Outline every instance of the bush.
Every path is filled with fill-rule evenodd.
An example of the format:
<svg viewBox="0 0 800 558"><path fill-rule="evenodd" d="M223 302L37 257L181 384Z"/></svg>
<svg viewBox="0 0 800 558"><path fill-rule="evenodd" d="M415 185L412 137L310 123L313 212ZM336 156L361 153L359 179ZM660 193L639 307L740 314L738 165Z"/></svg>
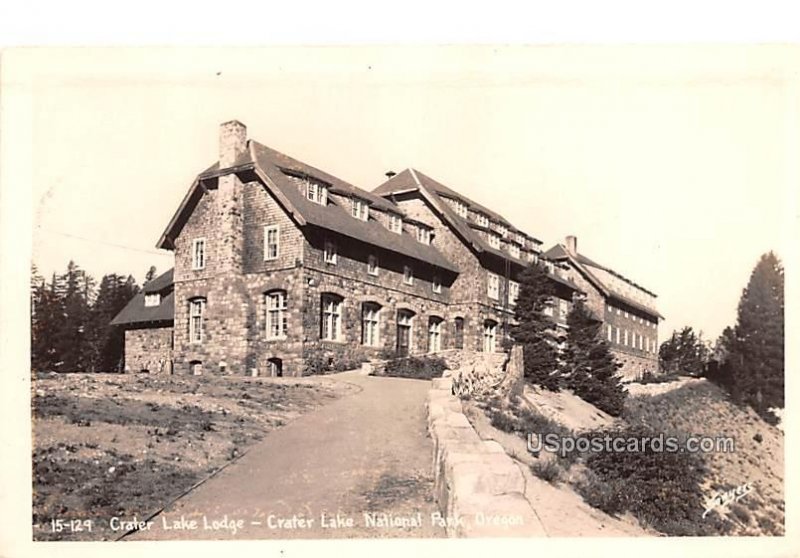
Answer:
<svg viewBox="0 0 800 558"><path fill-rule="evenodd" d="M658 530L670 535L693 535L716 534L716 528L700 517L704 508L703 496L700 486L706 473L705 465L699 455L690 453L655 451L649 443L638 451L610 452L591 453L586 460L587 467L591 472L586 482L579 486L579 490L588 503L611 514L630 512L640 520ZM658 433L644 426L635 426L620 430L593 431L589 436L602 438L606 436L642 439L658 437Z"/></svg>
<svg viewBox="0 0 800 558"><path fill-rule="evenodd" d="M385 366L385 370L383 375L387 376L431 380L429 379L442 377L443 373L447 368L447 363L442 357L432 356L406 357L396 358L387 362Z"/></svg>
<svg viewBox="0 0 800 558"><path fill-rule="evenodd" d="M361 364L369 360L368 355L360 349L356 350L332 351L326 350L322 348L315 348L306 352L304 360L304 375L322 375L336 372L340 372L359 368Z"/></svg>
<svg viewBox="0 0 800 558"><path fill-rule="evenodd" d="M530 469L533 474L545 481L553 484L560 479L562 469L559 463L556 459L540 459L531 464Z"/></svg>
<svg viewBox="0 0 800 558"><path fill-rule="evenodd" d="M648 370L646 370L638 381L639 384L654 384L671 382L679 379L679 375L675 373L656 374Z"/></svg>

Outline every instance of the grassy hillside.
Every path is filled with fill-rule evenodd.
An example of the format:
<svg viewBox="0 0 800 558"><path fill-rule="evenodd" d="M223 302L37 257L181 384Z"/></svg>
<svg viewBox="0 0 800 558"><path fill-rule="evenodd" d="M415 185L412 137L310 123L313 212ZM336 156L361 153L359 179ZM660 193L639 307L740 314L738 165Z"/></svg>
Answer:
<svg viewBox="0 0 800 558"><path fill-rule="evenodd" d="M715 522L711 515L717 515L726 534L751 535L782 535L784 531L784 435L776 428L766 423L752 409L737 407L723 390L704 380L696 380L682 385L676 389L655 395L636 395L628 398L624 418L633 426L644 425L653 430L669 434L733 438L735 446L732 452L718 451L700 454L707 468L701 490L708 500L717 494L749 483L753 489L736 502L717 508L705 518Z"/></svg>

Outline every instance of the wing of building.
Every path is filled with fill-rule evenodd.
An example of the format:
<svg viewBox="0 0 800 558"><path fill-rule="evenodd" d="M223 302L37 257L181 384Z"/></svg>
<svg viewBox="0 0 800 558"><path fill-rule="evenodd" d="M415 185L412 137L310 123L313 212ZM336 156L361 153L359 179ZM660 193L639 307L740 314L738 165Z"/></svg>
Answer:
<svg viewBox="0 0 800 558"><path fill-rule="evenodd" d="M309 356L376 355L385 349L403 354L455 350L499 352L506 325L512 321L520 271L540 258L542 242L488 209L418 171L407 168L370 192L247 138L245 125L233 120L220 126L219 160L196 177L156 246L175 252L175 269L154 280L113 321L126 329L126 369L133 371L173 369L179 373L236 373L299 376ZM574 295L587 287L570 275L568 262L554 259L551 276L558 298L552 310L553 319L563 325Z"/></svg>
<svg viewBox="0 0 800 558"><path fill-rule="evenodd" d="M603 322L603 333L618 361L622 363L621 374L629 379L641 376L645 371L656 372L658 365L658 324L662 317L656 309L657 295L615 271L598 263L577 251L577 237L571 236L549 249L543 256L549 261L561 264L565 276L578 285L586 295L586 304L596 317Z"/></svg>

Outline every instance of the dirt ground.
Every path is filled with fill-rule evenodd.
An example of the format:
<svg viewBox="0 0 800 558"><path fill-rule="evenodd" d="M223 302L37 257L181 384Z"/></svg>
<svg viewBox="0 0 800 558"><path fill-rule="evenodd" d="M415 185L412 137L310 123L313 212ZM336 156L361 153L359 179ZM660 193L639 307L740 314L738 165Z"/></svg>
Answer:
<svg viewBox="0 0 800 558"><path fill-rule="evenodd" d="M322 377L300 378L199 377L102 374L49 374L32 380L33 444L33 512L34 540L110 540L122 533L110 530L109 519L115 516L143 519L237 457L267 433L310 411L358 389L354 386Z"/></svg>

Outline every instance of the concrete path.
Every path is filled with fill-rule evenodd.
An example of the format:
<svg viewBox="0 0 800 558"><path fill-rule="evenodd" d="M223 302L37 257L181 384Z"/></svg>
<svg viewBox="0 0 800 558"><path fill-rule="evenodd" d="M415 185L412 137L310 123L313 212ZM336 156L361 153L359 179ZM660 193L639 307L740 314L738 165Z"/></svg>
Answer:
<svg viewBox="0 0 800 558"><path fill-rule="evenodd" d="M426 381L362 376L358 373L343 373L330 378L355 384L361 389L270 433L237 461L155 518L149 528L130 535L125 540L190 539L343 538L358 537L444 537L444 529L431 520L437 509L433 501L432 444L426 430L425 399L431 383Z"/></svg>

